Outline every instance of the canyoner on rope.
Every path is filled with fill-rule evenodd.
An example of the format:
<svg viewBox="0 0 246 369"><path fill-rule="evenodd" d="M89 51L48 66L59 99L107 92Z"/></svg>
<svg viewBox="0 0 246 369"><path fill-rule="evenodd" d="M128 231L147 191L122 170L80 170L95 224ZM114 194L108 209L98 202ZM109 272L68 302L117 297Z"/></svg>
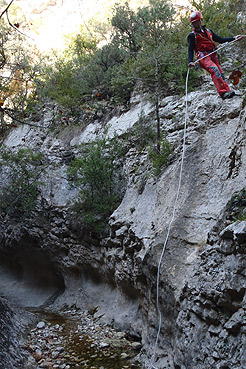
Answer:
<svg viewBox="0 0 246 369"><path fill-rule="evenodd" d="M217 48L216 42L221 44L225 43L239 40L246 36L240 35L233 37L221 37L216 34L211 30L207 29L205 25L202 25L203 17L200 11L194 11L190 16L190 21L194 28L192 32L188 35L188 65L190 68L195 66L197 62L193 62L194 51L195 51L196 57L199 62L199 66L207 71L211 76L215 86L220 96L224 99L233 97L235 94L235 92L230 90L230 88L225 80L225 78L216 52Z"/></svg>

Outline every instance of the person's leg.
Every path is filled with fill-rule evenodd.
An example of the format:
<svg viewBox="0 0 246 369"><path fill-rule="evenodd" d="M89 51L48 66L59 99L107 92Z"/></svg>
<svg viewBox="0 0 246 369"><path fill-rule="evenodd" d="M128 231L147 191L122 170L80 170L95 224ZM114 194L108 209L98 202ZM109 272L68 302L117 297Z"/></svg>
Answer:
<svg viewBox="0 0 246 369"><path fill-rule="evenodd" d="M215 54L211 55L211 57L212 61L216 64L218 68L220 73L221 73L222 78L225 82L225 77L222 69L220 64L218 56Z"/></svg>
<svg viewBox="0 0 246 369"><path fill-rule="evenodd" d="M222 96L225 92L229 92L231 90L230 89L227 83L224 79L224 77L223 72L218 60L217 55L215 59L215 56L213 61L210 56L208 56L200 61L199 64L202 68L206 70L211 76L215 86L220 96Z"/></svg>

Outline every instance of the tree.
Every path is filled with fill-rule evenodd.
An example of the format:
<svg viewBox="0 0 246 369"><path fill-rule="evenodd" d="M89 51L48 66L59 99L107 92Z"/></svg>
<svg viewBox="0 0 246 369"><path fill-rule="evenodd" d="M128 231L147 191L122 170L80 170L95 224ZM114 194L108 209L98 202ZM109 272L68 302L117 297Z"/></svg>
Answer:
<svg viewBox="0 0 246 369"><path fill-rule="evenodd" d="M150 76L153 82L155 107L157 127L157 152L160 153L160 145L161 137L160 124L159 103L161 92L161 85L160 81L161 77L161 66L163 62L163 58L162 56L163 50L162 45L165 44L168 38L168 30L171 26L174 11L165 1L157 0L150 0L150 6L140 9L138 13L143 22L145 26L144 31L143 42L147 51L147 59L154 67L153 71L154 73Z"/></svg>
<svg viewBox="0 0 246 369"><path fill-rule="evenodd" d="M107 144L106 139L101 139L94 142L90 142L83 146L81 155L72 161L69 168L68 173L70 179L79 190L79 195L73 209L76 215L80 215L84 223L90 228L94 230L101 231L106 224L108 217L118 205L121 197L119 189L119 182L117 179L117 167L114 162L116 155L114 143Z"/></svg>
<svg viewBox="0 0 246 369"><path fill-rule="evenodd" d="M29 149L20 149L16 154L5 148L2 148L0 158L0 174L1 178L4 178L4 185L2 181L0 192L0 210L5 214L10 214L13 216L27 215L30 211L34 209L39 192L39 187L41 183L40 176L44 171L44 167L42 163L42 154L33 152Z"/></svg>
<svg viewBox="0 0 246 369"><path fill-rule="evenodd" d="M136 57L141 47L141 32L142 24L141 19L138 19L137 15L134 11L130 9L129 5L126 1L125 5L116 5L114 9L114 14L111 21L114 31L114 36L113 38L116 43L120 44L122 48L126 50L130 55Z"/></svg>
<svg viewBox="0 0 246 369"><path fill-rule="evenodd" d="M165 45L168 45L169 33L171 27L174 10L170 7L166 1L158 0L150 0L150 5L138 9L137 14L130 10L128 5L116 7L116 13L111 21L116 31L115 39L124 47L128 49L129 53L134 55L135 61L133 61L131 70L132 76L136 81L140 80L149 91L153 92L155 107L157 127L157 150L160 154L160 147L161 135L160 126L159 103L161 92L161 84L163 76L163 66L165 66L167 58L172 56Z"/></svg>
<svg viewBox="0 0 246 369"><path fill-rule="evenodd" d="M37 55L37 50L32 49L28 42L28 36L24 35L20 30L20 25L25 25L25 20L24 18L14 5L10 7L13 2L12 0L0 15L0 80L0 100L4 103L4 107L7 107L13 111L14 115L22 113L26 106L28 96L33 86L33 80L38 71L37 67L34 66L34 60ZM1 5L5 5L5 2L1 1Z"/></svg>

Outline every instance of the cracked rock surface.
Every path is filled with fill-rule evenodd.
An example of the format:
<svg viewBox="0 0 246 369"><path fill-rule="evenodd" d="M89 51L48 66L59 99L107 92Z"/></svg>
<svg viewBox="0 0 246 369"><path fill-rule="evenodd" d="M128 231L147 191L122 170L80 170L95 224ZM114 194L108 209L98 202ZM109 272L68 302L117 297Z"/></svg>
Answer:
<svg viewBox="0 0 246 369"><path fill-rule="evenodd" d="M141 339L142 351L138 354L142 365L147 367L152 356L159 322L156 307L156 283L157 269L167 230L172 214L178 183L185 111L185 98L178 96L169 96L161 102L161 122L174 149L173 157L158 177L151 176L147 151L139 152L132 146L125 157L124 168L127 179L127 186L124 198L109 220L109 233L102 236L87 233L79 221L71 223L68 212L71 201L77 196L77 189L69 186L66 170L70 159L78 154L76 144L86 139L88 133L73 127L69 130L47 132L28 126L14 128L5 139L5 145L14 151L26 145L32 149L39 150L47 160L47 174L43 173L43 184L37 208L29 219L25 219L17 223L10 219L0 218L1 293L25 308L46 305L58 310L73 304L83 312L90 306L98 307L98 313L102 323L113 324L116 328ZM163 319L155 366L162 369L241 369L245 367L245 268L245 222L227 223L221 221L228 202L234 193L246 187L245 104L242 96L237 96L230 101L222 102L213 90L208 93L207 86L203 90L189 93L188 98L189 119L181 190L175 216L160 272L159 295ZM133 109L116 118L120 136L136 122L141 104L137 104ZM154 108L149 103L144 113L152 120ZM43 115L43 126L50 127L49 110ZM13 319L9 316L10 331ZM4 323L4 314L0 319Z"/></svg>
<svg viewBox="0 0 246 369"><path fill-rule="evenodd" d="M246 221L231 224L222 230L216 240L211 241L200 254L199 262L186 284L178 301L179 309L177 320L177 339L175 343L175 368L185 369L194 368L238 369L246 367L246 247Z"/></svg>

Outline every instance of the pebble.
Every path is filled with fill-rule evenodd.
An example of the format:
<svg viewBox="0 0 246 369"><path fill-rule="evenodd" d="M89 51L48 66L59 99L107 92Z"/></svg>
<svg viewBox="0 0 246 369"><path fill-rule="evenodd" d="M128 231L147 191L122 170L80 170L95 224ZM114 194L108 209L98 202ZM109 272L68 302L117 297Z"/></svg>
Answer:
<svg viewBox="0 0 246 369"><path fill-rule="evenodd" d="M43 329L45 326L45 322L41 321L43 322L39 322L37 325L38 330L39 329Z"/></svg>
<svg viewBox="0 0 246 369"><path fill-rule="evenodd" d="M121 353L120 357L123 361L124 360L129 358L129 354L128 354L124 352L122 353Z"/></svg>
<svg viewBox="0 0 246 369"><path fill-rule="evenodd" d="M127 360L136 356L136 350L141 348L140 342L131 342L127 341L125 332L118 332L114 329L104 324L100 325L94 317L86 313L71 310L61 314L63 324L52 322L52 316L42 314L45 318L36 325L36 328L31 329L25 346L27 350L27 354L31 353L31 357L27 360L30 364L34 358L36 361L36 369L69 369L82 367L89 369L104 369L113 366L116 362L118 368L119 362L124 360L125 366L120 367L131 368ZM105 367L99 365L104 363L109 362Z"/></svg>
<svg viewBox="0 0 246 369"><path fill-rule="evenodd" d="M122 339L125 337L125 332L117 332L116 334L117 338Z"/></svg>
<svg viewBox="0 0 246 369"><path fill-rule="evenodd" d="M142 348L142 344L139 342L133 342L132 341L131 346L134 350L138 350Z"/></svg>
<svg viewBox="0 0 246 369"><path fill-rule="evenodd" d="M52 359L57 359L59 357L60 353L56 351L54 353L53 351L51 355Z"/></svg>
<svg viewBox="0 0 246 369"><path fill-rule="evenodd" d="M65 351L64 350L64 347L58 347L57 346L56 351L61 352Z"/></svg>
<svg viewBox="0 0 246 369"><path fill-rule="evenodd" d="M101 342L99 346L101 348L105 348L109 347L109 343Z"/></svg>

